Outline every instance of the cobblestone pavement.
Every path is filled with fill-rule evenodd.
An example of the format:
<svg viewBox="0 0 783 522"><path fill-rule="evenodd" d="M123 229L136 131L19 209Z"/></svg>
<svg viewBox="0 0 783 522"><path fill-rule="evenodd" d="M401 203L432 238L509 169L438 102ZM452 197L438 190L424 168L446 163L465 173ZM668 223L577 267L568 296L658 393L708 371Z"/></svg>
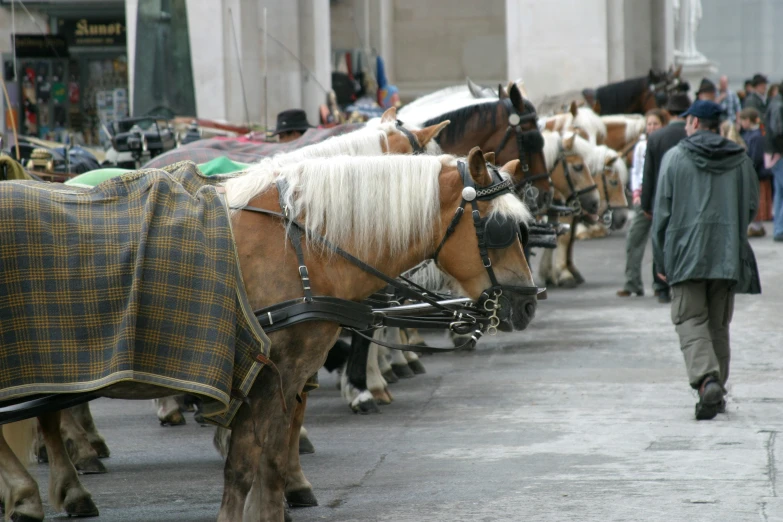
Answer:
<svg viewBox="0 0 783 522"><path fill-rule="evenodd" d="M551 290L528 331L484 339L476 352L424 357L427 374L392 385L395 401L378 415L356 416L339 397L335 376L321 373L321 389L311 396L306 421L317 454L302 456L304 470L315 488L320 507L292 510L295 522L332 521L783 521L783 479L778 481L783 455L779 432L783 431L783 359L780 346L783 318L783 247L767 237L753 242L762 273L763 297L738 296L732 329L733 354L728 413L708 423L693 420L694 394L689 388L668 307L650 297L619 299L613 294L621 286L625 238L619 235L576 245L576 261L588 283L575 290ZM108 475L83 477L106 521L214 520L221 499L222 465L211 444L212 430L192 423L180 428L159 428L151 403L100 400L94 404L95 417L112 450ZM47 468L33 465L45 496ZM649 251L644 270L649 293Z"/></svg>

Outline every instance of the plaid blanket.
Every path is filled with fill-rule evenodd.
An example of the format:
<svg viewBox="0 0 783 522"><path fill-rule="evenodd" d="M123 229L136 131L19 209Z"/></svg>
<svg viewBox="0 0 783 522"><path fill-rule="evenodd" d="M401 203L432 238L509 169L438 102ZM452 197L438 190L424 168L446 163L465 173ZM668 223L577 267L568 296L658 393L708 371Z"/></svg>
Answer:
<svg viewBox="0 0 783 522"><path fill-rule="evenodd" d="M244 140L240 138L215 138L199 140L160 155L150 160L143 168L159 168L186 160L196 163L204 163L220 156L225 156L232 160L247 163L251 163L280 152L287 152L323 141L329 138L357 130L365 124L346 124L326 129L310 129L300 138L292 142L285 143L257 142Z"/></svg>
<svg viewBox="0 0 783 522"><path fill-rule="evenodd" d="M157 385L201 396L206 402L208 418L218 424L228 426L263 365L255 357L269 354L270 343L250 311L239 267L228 212L222 199L211 185L217 179L201 177L193 163L184 163L165 170L139 171L109 180L91 190L22 180L0 183L0 397L0 401L43 393L87 392L125 381Z"/></svg>

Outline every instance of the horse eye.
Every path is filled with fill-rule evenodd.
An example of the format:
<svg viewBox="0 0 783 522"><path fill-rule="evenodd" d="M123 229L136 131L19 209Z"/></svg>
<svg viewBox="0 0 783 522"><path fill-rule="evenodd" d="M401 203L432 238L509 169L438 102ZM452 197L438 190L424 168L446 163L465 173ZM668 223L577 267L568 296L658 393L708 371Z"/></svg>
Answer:
<svg viewBox="0 0 783 522"><path fill-rule="evenodd" d="M582 172L584 168L583 164L575 164L574 163L573 168L576 172Z"/></svg>
<svg viewBox="0 0 783 522"><path fill-rule="evenodd" d="M609 180L609 184L614 187L619 185L619 181L615 180Z"/></svg>

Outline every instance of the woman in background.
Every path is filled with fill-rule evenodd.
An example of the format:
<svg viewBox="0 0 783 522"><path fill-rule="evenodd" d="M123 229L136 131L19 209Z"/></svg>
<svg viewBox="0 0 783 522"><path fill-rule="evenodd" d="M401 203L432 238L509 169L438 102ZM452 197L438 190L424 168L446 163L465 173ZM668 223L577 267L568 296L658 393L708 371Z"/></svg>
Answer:
<svg viewBox="0 0 783 522"><path fill-rule="evenodd" d="M646 113L646 131L634 148L630 177L632 194L632 203L635 213L628 231L626 241L626 256L625 283L623 289L616 292L618 297L628 297L634 294L644 296L644 288L641 276L641 265L651 226L651 220L647 219L640 210L644 162L647 146L647 136L668 124L668 116L665 110L659 109L652 109Z"/></svg>

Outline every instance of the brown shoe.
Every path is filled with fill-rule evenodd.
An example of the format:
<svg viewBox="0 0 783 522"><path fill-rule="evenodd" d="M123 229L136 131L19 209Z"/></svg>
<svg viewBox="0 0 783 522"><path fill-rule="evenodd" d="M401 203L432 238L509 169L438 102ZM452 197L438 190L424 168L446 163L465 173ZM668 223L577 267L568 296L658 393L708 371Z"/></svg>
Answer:
<svg viewBox="0 0 783 522"><path fill-rule="evenodd" d="M622 290L618 290L616 293L617 296L622 298L629 297L635 294L640 297L644 295L644 291L630 292L624 289Z"/></svg>
<svg viewBox="0 0 783 522"><path fill-rule="evenodd" d="M766 235L766 231L763 227L757 228L750 226L748 228L748 237L763 237Z"/></svg>

